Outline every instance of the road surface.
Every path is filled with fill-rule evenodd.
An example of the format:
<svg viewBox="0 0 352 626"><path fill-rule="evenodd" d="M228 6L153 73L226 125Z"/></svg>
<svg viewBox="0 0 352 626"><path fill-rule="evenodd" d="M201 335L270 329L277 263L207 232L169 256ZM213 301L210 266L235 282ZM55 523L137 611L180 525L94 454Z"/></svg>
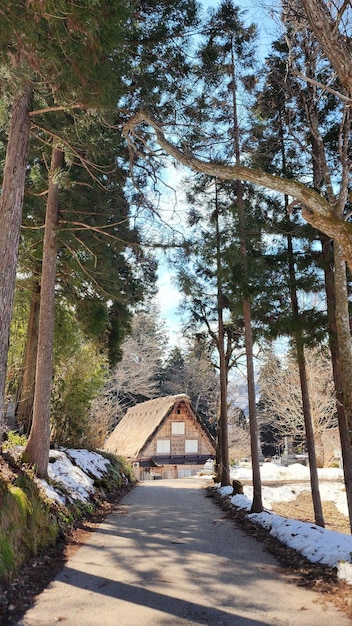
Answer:
<svg viewBox="0 0 352 626"><path fill-rule="evenodd" d="M65 626L191 626L204 624L218 626L351 626L351 621L317 593L296 585L293 579L264 548L262 544L240 530L206 494L203 481L199 479L151 481L142 483L123 498L116 512L110 514L91 536L88 542L77 551L46 590L38 596L34 605L19 622L17 626L51 626L57 624Z"/></svg>

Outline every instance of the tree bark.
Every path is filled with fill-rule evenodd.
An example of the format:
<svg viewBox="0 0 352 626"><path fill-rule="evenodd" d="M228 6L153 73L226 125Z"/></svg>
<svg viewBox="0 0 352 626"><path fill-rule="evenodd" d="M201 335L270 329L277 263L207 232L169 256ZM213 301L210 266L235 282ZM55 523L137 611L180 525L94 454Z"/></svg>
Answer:
<svg viewBox="0 0 352 626"><path fill-rule="evenodd" d="M10 326L12 314L18 254L19 241L27 161L27 154L31 123L29 114L32 91L29 83L21 94L15 99L13 103L3 177L0 207L0 248L1 252L0 259L0 441L2 440L4 425L4 401Z"/></svg>
<svg viewBox="0 0 352 626"><path fill-rule="evenodd" d="M351 41L346 37L342 36L339 30L337 21L333 20L325 3L321 0L302 0L301 3L310 25L313 32L324 52L330 61L341 83L352 97L352 48Z"/></svg>
<svg viewBox="0 0 352 626"><path fill-rule="evenodd" d="M333 373L336 399L336 406L343 463L344 480L345 484L348 507L351 532L352 534L352 447L350 442L346 414L344 409L343 400L342 382L335 312L336 306L336 302L334 276L333 265L334 267L334 259L331 239L322 236L322 251L324 262L325 290L326 290L327 306L329 329L329 341L332 360Z"/></svg>
<svg viewBox="0 0 352 626"><path fill-rule="evenodd" d="M339 358L341 367L343 400L343 404L348 424L349 430L352 430L352 388L351 384L352 376L352 344L348 306L348 293L346 271L346 266L341 247L336 241L334 247L335 288L336 300L336 325L338 337L339 353Z"/></svg>
<svg viewBox="0 0 352 626"><path fill-rule="evenodd" d="M220 244L219 221L217 190L217 186L215 182L216 196L215 218L216 234L216 251L217 273L217 300L218 322L218 340L219 362L220 392L220 401L219 424L218 434L219 438L219 453L220 466L217 470L222 486L230 485L229 453L228 436L227 394L227 386L228 376L224 342L225 340L223 314L223 299L221 275L221 253Z"/></svg>
<svg viewBox="0 0 352 626"><path fill-rule="evenodd" d="M247 369L247 382L249 413L250 440L251 450L253 493L253 499L251 509L251 513L259 513L263 511L262 492L259 456L259 437L256 402L255 380L253 358L253 346L251 304L249 292L248 258L246 224L243 196L243 188L241 180L236 180L236 204L238 213L240 248L240 253L242 273L242 302L245 337L246 365ZM237 101L237 83L234 48L232 39L231 46L232 80L233 131L233 137L236 167L240 167L240 129L238 120Z"/></svg>
<svg viewBox="0 0 352 626"><path fill-rule="evenodd" d="M352 408L351 402L344 405L344 390L347 390L347 398L350 393L344 382L345 377L345 370L351 372L352 366L351 338L348 311L348 298L346 278L346 268L337 239L333 245L327 235L322 235L323 247L325 289L326 294L329 330L329 337L336 397L338 422L343 459L346 494L349 490L348 503L351 518L352 509L350 507L352 491L351 474L352 470L351 461L351 449L349 444L346 418ZM305 110L310 133L313 157L312 162L314 187L318 189L325 183L326 195L330 204L335 206L336 215L342 218L348 195L350 165L348 160L350 127L350 116L347 108L339 129L339 154L341 166L341 178L339 194L335 197L331 171L328 165L323 138L321 134L315 92L309 83L306 90L302 94L302 100ZM316 74L316 55L306 45L306 71L314 78ZM342 360L339 346L346 343L345 360ZM337 260L338 266L334 266Z"/></svg>
<svg viewBox="0 0 352 626"><path fill-rule="evenodd" d="M325 527L320 494L315 446L314 433L312 422L308 387L304 353L304 349L299 334L296 333L296 337L295 341L296 345L298 366L299 368L304 419L310 472L310 479L313 505L315 516L315 522L318 526Z"/></svg>
<svg viewBox="0 0 352 626"><path fill-rule="evenodd" d="M36 368L36 381L33 411L33 420L31 432L24 453L25 461L34 466L38 477L47 478L50 442L50 409L53 363L53 349L55 310L55 291L57 256L56 232L59 218L59 196L60 186L58 180L58 175L63 163L64 157L62 149L55 144L52 153L52 158L49 176L49 185L46 212L42 270L40 306L38 348Z"/></svg>
<svg viewBox="0 0 352 626"><path fill-rule="evenodd" d="M263 511L262 492L259 456L259 435L257 418L255 388L255 381L253 361L253 349L251 325L251 312L249 299L244 299L243 304L245 332L245 340L247 371L247 384L248 392L249 414L250 439L252 467L253 495L253 499L251 509L251 513L259 513Z"/></svg>
<svg viewBox="0 0 352 626"><path fill-rule="evenodd" d="M21 374L18 387L16 403L16 420L22 433L29 435L32 421L34 396L38 339L39 314L40 308L40 280L36 278L33 283L29 317L27 331L27 335Z"/></svg>
<svg viewBox="0 0 352 626"><path fill-rule="evenodd" d="M228 436L227 400L227 371L224 350L224 338L223 315L223 310L219 307L218 312L218 325L219 347L220 377L220 402L219 429L220 441L219 439L220 457L220 467L221 485L224 486L230 485L229 453Z"/></svg>
<svg viewBox="0 0 352 626"><path fill-rule="evenodd" d="M237 208L239 217L240 245L241 263L243 274L242 278L244 286L242 298L242 302L245 336L245 344L247 375L247 382L249 413L250 441L251 449L253 492L253 499L251 509L251 513L259 513L263 511L262 494L259 454L259 435L257 415L256 401L255 380L253 358L253 345L252 328L251 305L248 293L249 288L248 281L247 243L245 229L245 214L243 204L242 186L241 181L237 181Z"/></svg>

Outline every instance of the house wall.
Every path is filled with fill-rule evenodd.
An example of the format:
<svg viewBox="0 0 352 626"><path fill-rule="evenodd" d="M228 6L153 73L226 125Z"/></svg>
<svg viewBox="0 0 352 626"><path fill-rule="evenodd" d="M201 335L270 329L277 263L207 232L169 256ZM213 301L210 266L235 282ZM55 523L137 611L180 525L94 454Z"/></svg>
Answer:
<svg viewBox="0 0 352 626"><path fill-rule="evenodd" d="M185 440L198 440L198 451L189 456L200 455L214 455L214 450L206 435L202 430L189 408L183 402L175 405L172 411L154 438L143 450L143 457L149 457L162 456L159 451L157 453L157 440L170 440L170 451L164 456L170 456L185 455ZM172 422L183 422L185 425L185 433L181 435L176 435L172 434Z"/></svg>
<svg viewBox="0 0 352 626"><path fill-rule="evenodd" d="M135 471L137 480L169 479L185 478L197 475L201 469L199 465L186 464L184 465L164 465L160 467L156 468L149 469L139 468Z"/></svg>

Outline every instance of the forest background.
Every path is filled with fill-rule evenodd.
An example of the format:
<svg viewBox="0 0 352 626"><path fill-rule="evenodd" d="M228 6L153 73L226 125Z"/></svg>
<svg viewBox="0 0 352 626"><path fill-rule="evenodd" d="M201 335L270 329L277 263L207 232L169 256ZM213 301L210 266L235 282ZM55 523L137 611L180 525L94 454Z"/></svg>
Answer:
<svg viewBox="0 0 352 626"><path fill-rule="evenodd" d="M323 525L316 468L322 461L321 434L334 427L339 429L347 497L352 511L351 386L352 357L349 313L351 252L350 149L350 86L340 58L351 61L351 6L345 2L283 2L269 10L281 31L264 43L268 53L258 55L257 25L242 16L240 8L226 0L206 14L194 1L117 3L86 1L79 4L28 1L7 2L1 10L1 105L2 161L0 297L1 329L0 338L1 428L5 431L5 414L26 437L23 460L35 468L38 476L46 476L50 444L98 448L127 406L159 394L187 392L198 412L218 437L218 475L223 485L229 483L229 416L237 438L248 432L254 484L253 511L262 510L258 440L261 432L271 436L274 447L281 446L284 432L308 452L316 522ZM169 350L161 318L150 303L156 292L156 251L163 251L176 270L176 284L182 295L183 345ZM229 372L244 363L248 387L248 415L230 405ZM181 213L170 174L171 163L186 167ZM254 346L263 356L259 399L256 386L253 359ZM273 345L281 337L289 347L284 361L278 359ZM290 392L288 382L296 381L284 413L280 412L283 391ZM328 29L332 50L320 35ZM165 220L165 201L174 217ZM315 404L312 392L323 381ZM286 373L286 382L279 387L278 380ZM297 424L290 408L301 416ZM310 362L321 367L313 371Z"/></svg>

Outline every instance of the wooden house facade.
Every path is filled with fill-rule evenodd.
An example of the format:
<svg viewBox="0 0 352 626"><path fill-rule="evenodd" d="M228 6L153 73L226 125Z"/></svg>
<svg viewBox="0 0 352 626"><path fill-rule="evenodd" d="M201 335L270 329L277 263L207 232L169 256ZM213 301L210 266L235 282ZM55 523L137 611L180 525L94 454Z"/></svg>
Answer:
<svg viewBox="0 0 352 626"><path fill-rule="evenodd" d="M163 397L141 403L129 409L106 441L104 448L108 451L126 458L132 463L137 479L143 480L155 478L179 478L195 475L209 458L214 458L215 452L215 442L208 430L191 406L190 398L184 394Z"/></svg>

